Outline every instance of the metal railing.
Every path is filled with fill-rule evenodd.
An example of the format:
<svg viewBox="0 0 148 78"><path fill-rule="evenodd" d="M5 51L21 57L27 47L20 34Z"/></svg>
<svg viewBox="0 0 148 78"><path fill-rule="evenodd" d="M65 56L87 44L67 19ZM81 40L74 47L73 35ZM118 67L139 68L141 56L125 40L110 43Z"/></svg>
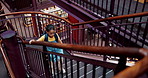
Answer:
<svg viewBox="0 0 148 78"><path fill-rule="evenodd" d="M72 4L75 9L75 5L77 10L78 7L84 10L90 14L96 16L94 17L102 18L106 18L115 16L126 15L135 13L146 12L148 11L147 7L148 7L147 1L145 0L143 0L143 3L140 3L141 0L135 0L137 1L132 0L63 0L61 1L65 2L67 1L69 4L70 5ZM140 22L144 22L148 20L148 19L147 15L146 17L133 18L129 18L117 21L116 23L122 23L120 24L132 22L135 23ZM138 26L141 28L139 29L143 28L143 25L142 24L138 24ZM107 24L109 23L104 22ZM54 0L53 1L54 3Z"/></svg>
<svg viewBox="0 0 148 78"><path fill-rule="evenodd" d="M82 45L99 46L111 46L118 47L116 46L124 47L124 46L128 47L132 46L130 47L143 47L147 48L148 41L147 28L147 24L148 22L141 22L137 23L131 23L119 24L106 26L90 27L82 28L72 29L73 33L72 35L76 38L73 38L73 43L82 44ZM143 24L143 27L137 27L139 26L136 26L140 24ZM80 33L82 34L79 34Z"/></svg>
<svg viewBox="0 0 148 78"><path fill-rule="evenodd" d="M131 43L137 44L132 46L137 47L145 47L146 49L147 45L148 41L147 42L148 37L147 30L147 20L146 20L142 22L127 22L128 20L137 19L145 17L147 17L147 12L133 14L120 16L112 17L91 21L89 21L81 23L77 23L73 24L66 20L66 19L55 16L49 14L38 12L16 12L16 13L0 15L3 16L7 16L7 19L2 19L1 21L1 25L3 25L9 21L9 23L11 23L15 30L16 31L18 32L18 35L27 39L28 38L38 37L42 35L44 31L44 27L48 24L53 24L57 26L57 34L58 32L60 36L63 41L66 40L74 44L75 43L82 42L82 39L81 37L85 36L85 42L87 41L87 43L89 39L86 38L87 37L89 36L93 38L95 37L99 39L98 37L101 36L101 38L107 39L110 40L111 44L114 43L115 45L122 46L131 46L130 43L133 44ZM108 25L103 27L104 26L99 27L100 25L99 23L97 27L88 27L87 24L90 24L104 22L108 22ZM76 26L77 29L71 28L72 26ZM96 42L97 40L93 39L92 42ZM120 38L122 38L122 43L120 42L121 40ZM123 43L128 42L125 44ZM115 34L116 36L116 37L114 36ZM123 23L118 23L121 22ZM91 42L90 43L92 46ZM73 40L72 38L73 36ZM80 38L81 40L79 40ZM85 29L82 29L83 28ZM87 35L84 35L85 34ZM109 46L109 43L108 44ZM121 44L118 44L119 43Z"/></svg>
<svg viewBox="0 0 148 78"><path fill-rule="evenodd" d="M84 45L95 46L104 46L123 47L143 47L147 48L148 38L147 30L148 28L147 24L148 22L147 21L139 22L131 23L133 22L124 23L124 20L125 21L129 21L126 19L135 19L145 17L147 17L147 12L133 14L120 16L106 18L97 20L89 21L81 23L77 23L73 24L63 18L61 18L48 14L37 12L16 12L18 13L9 14L5 14L1 16L7 16L7 19L5 19L1 20L1 24L5 24L8 20L14 27L15 31L17 31L18 35L25 38L26 39L37 38L42 35L44 31L44 27L48 24L53 24L57 26L57 34L58 32L60 36L64 43L80 44ZM87 24L90 24L104 22L104 21L109 23L108 24L107 26L98 26L100 25L99 23L97 27L88 27ZM71 26L75 26L76 29L72 28L71 27ZM120 24L119 22L123 22L123 23ZM14 14L15 16L15 17L13 16Z"/></svg>
<svg viewBox="0 0 148 78"><path fill-rule="evenodd" d="M39 61L45 59L45 58L44 58L41 59L40 56L43 55L39 53L45 53L50 54L50 57L46 57L46 61L47 59L48 61L48 71L50 72L50 76L52 77L73 78L81 78L85 77L92 78L108 77L112 77L115 72L116 71L121 70L117 67L118 65L116 64L115 64L103 61L96 60L84 58L73 56L66 55L50 52L43 52L43 51L39 49L36 49L30 48L29 47L24 49L26 49L26 52L24 53L29 53L28 57L30 70L32 70L34 73L42 78L44 78L43 76L47 75L46 74L42 72L39 75L38 73L43 67L42 68L43 64ZM52 47L61 48L65 50L67 49L77 51L87 52L95 54L108 55L112 55L120 57L120 56L131 57L145 57L140 61L137 64L131 68L128 68L122 72L117 75L115 75L115 78L135 78L142 75L147 71L148 67L146 66L145 68L141 69L136 69L138 67L142 67L146 65L147 65L147 53L148 51L144 49L132 48L122 48L104 47L99 47L78 45L66 44L53 43L43 42L33 42L30 44L37 45L44 45ZM64 76L62 71L60 73L58 70L60 64L61 68L61 71L63 68L67 71L66 72ZM125 73L125 72L129 72L129 73L136 72L136 74L130 75L127 73ZM107 68L107 72L103 72L103 68ZM29 42L25 41L22 42L25 44L29 44ZM39 65L35 66L33 65L35 64L41 64L42 66ZM58 58L60 55L60 60L57 60L57 56ZM134 68L137 71L133 71ZM52 65L53 66L54 66L53 68L55 69L52 69ZM141 63L145 63L143 64L141 66ZM56 61L55 63L55 59L56 57ZM40 59L40 60L36 60L36 59ZM60 63L57 62L59 61ZM54 59L53 57L54 55ZM65 60L62 60L63 59ZM53 64L54 62L54 65ZM119 65L120 66L120 63ZM37 68L39 69L36 69Z"/></svg>
<svg viewBox="0 0 148 78"><path fill-rule="evenodd" d="M57 17L52 15L38 12L20 12L16 13L3 15L1 16L7 16L7 19L5 19L1 20L2 25L3 24L8 21L13 25L19 36L23 37L27 40L33 38L37 38L43 34L44 30L44 26L51 23L57 26L57 31L59 34L64 43L79 44L83 45L96 46L104 46L123 47L143 47L147 48L147 42L148 44L147 37L148 37L147 30L147 21L142 22L130 23L132 22L126 23L121 24L117 22L123 22L124 20L131 19L134 17L136 19L140 17L145 17L147 16L147 12L133 14L121 16L112 17L108 18L90 21L85 22L81 23L77 23L73 24L66 20L62 18ZM100 25L99 23L97 27L88 27L87 24L91 24L95 23L104 22L104 21L108 22L109 25L105 26L98 26ZM75 26L76 29L72 28L71 27L71 26ZM12 16L15 15L15 17Z"/></svg>
<svg viewBox="0 0 148 78"><path fill-rule="evenodd" d="M110 15L118 16L120 15L124 15L136 13L147 11L148 11L147 9L146 9L148 5L147 6L146 0L144 0L144 3L139 3L140 0L135 1L131 0L64 0L67 1L70 3L72 3L88 11L91 11L89 12L96 14L94 15L99 15L106 18L106 17L110 17Z"/></svg>
<svg viewBox="0 0 148 78"><path fill-rule="evenodd" d="M66 40L66 42L70 42L69 38L70 38L69 34L70 30L70 22L66 20L66 19L51 15L45 13L37 12L16 12L16 13L5 15L3 15L8 17L6 19L2 19L0 22L1 22L1 25L6 25L4 24L10 23L18 34L20 36L26 39L37 38L44 34L45 30L45 28L44 27L48 24L52 24L56 26L57 28L57 32L60 36L63 41Z"/></svg>
<svg viewBox="0 0 148 78"><path fill-rule="evenodd" d="M126 46L127 47L143 47L147 48L148 45L147 44L148 35L147 32L148 25L148 21L146 20L142 22L132 22L124 23L125 22L123 21L128 21L128 19L133 19L133 16L136 19L142 17L147 17L147 12L142 12L144 13L139 13L127 15L121 16L111 17L103 19L96 20L92 21L82 22L84 23L77 23L73 25L78 26L80 28L72 29L73 33L77 32L77 33L81 32L82 34L77 35L78 39L79 40L74 42L77 42L79 44L85 44L95 46L100 46L102 45L118 47L118 46L122 47ZM85 26L88 24L92 24L98 22L105 22L103 21L108 22L108 25L104 26L99 26L99 25L95 27L89 27ZM123 23L117 23L119 22L123 22ZM75 40L73 37L73 41ZM80 42L82 43L79 43Z"/></svg>
<svg viewBox="0 0 148 78"><path fill-rule="evenodd" d="M119 73L115 72L121 70L117 67L119 66L123 67L122 66L121 64L115 64L103 61L96 60L85 58L67 55L60 54L52 52L45 52L40 49L38 49L22 46L25 44L28 46L29 42L24 40L20 42L20 46L19 47L21 51L21 55L24 57L23 61L25 68L26 66L26 71L28 71L30 76L34 78L50 78L55 77L60 78L58 77L67 78L81 78L85 77L94 78L111 77L114 75L112 74L118 74L113 77L116 78L136 78L144 74L148 69L147 64L148 64L147 60L148 56L148 50L141 48L123 48L107 47L103 47L85 46L81 45L65 44L56 43L42 42L35 41L30 44L34 45L39 45L43 46L43 45L52 47L61 48L65 50L70 50L86 52L96 54L107 55L112 56L112 55L120 57L121 56L129 57L134 58L132 57L143 58L140 61L133 66L128 68L123 72ZM59 72L64 68L66 71L65 75L64 73L63 75L63 71ZM104 73L103 69L106 68L108 69ZM131 75L129 75L129 73L134 73ZM5 52L7 50L3 48ZM49 55L50 53L50 56L46 56L47 54ZM118 62L122 61L123 63L123 60L121 60ZM57 58L60 57L60 59ZM38 48L37 46L35 47ZM60 66L61 68L58 67ZM139 68L141 69L136 69Z"/></svg>

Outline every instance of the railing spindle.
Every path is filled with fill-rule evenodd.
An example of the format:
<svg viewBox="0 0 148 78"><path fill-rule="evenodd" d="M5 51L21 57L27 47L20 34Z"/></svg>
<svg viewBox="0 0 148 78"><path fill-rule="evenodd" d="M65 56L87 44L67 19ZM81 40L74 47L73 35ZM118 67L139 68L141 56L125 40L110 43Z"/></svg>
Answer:
<svg viewBox="0 0 148 78"><path fill-rule="evenodd" d="M79 61L77 61L77 77L79 77L80 76L79 71Z"/></svg>
<svg viewBox="0 0 148 78"><path fill-rule="evenodd" d="M71 78L73 78L73 62L70 58L70 62L71 72Z"/></svg>
<svg viewBox="0 0 148 78"><path fill-rule="evenodd" d="M84 63L84 78L87 78L87 65L88 64Z"/></svg>

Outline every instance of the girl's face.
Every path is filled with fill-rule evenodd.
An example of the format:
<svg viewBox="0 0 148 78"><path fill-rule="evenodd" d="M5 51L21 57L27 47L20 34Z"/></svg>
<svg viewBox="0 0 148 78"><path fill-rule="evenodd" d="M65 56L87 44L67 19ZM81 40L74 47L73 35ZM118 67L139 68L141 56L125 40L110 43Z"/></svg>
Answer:
<svg viewBox="0 0 148 78"><path fill-rule="evenodd" d="M50 36L49 37L53 38L52 37L54 36L55 30L51 30L46 33Z"/></svg>

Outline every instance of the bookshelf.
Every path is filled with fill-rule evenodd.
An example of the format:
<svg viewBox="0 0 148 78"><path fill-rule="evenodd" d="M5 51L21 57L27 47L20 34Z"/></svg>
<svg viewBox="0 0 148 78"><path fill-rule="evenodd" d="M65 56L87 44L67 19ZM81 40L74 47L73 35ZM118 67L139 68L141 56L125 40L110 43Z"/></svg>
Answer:
<svg viewBox="0 0 148 78"><path fill-rule="evenodd" d="M68 13L67 13L60 8L56 6L52 6L54 7L51 7L39 10L42 12L51 14L57 16L65 18L68 18Z"/></svg>

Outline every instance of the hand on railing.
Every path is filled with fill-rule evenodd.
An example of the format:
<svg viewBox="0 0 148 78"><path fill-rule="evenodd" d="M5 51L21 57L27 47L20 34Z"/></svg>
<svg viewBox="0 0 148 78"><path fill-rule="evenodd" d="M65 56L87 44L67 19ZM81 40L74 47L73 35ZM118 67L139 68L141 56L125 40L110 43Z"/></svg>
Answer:
<svg viewBox="0 0 148 78"><path fill-rule="evenodd" d="M36 40L33 39L29 41L29 45L30 44L34 41Z"/></svg>

